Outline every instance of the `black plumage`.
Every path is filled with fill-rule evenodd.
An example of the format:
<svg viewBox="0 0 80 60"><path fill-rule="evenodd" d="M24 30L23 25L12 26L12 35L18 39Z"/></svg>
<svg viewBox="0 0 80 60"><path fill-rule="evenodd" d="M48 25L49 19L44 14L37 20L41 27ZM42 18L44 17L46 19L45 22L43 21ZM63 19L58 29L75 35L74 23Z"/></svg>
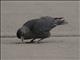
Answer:
<svg viewBox="0 0 80 60"><path fill-rule="evenodd" d="M38 42L41 40L44 40L42 39L46 38L50 36L50 30L55 27L59 25L65 24L63 23L65 22L63 17L58 17L60 18L56 17L55 18L48 16L44 16L46 17L41 17L38 19L33 19L25 23L22 27L18 29L17 33L17 37L20 39L22 39L22 41L26 39L33 39L31 41L32 43L35 39L40 38L40 40Z"/></svg>

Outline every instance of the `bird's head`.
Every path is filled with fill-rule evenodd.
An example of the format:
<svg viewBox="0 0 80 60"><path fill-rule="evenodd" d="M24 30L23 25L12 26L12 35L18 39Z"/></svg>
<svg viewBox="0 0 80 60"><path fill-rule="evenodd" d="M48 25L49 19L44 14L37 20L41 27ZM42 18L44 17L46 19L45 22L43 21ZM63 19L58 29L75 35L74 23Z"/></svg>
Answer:
<svg viewBox="0 0 80 60"><path fill-rule="evenodd" d="M21 38L22 34L21 28L18 29L16 34L19 39Z"/></svg>
<svg viewBox="0 0 80 60"><path fill-rule="evenodd" d="M25 34L27 36L28 35L30 31L29 28L28 28L24 26L20 28L19 28L17 32L17 34L16 34L19 39L22 37L25 37Z"/></svg>
<svg viewBox="0 0 80 60"><path fill-rule="evenodd" d="M56 25L61 25L69 23L65 21L64 17L58 17L54 18L54 20Z"/></svg>

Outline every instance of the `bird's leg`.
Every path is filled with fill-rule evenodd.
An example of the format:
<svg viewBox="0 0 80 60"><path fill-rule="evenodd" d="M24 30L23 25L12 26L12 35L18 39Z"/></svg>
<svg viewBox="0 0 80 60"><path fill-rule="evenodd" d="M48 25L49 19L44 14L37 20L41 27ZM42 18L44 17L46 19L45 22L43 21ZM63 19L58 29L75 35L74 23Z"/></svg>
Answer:
<svg viewBox="0 0 80 60"><path fill-rule="evenodd" d="M35 39L33 39L29 42L32 43L33 43Z"/></svg>
<svg viewBox="0 0 80 60"><path fill-rule="evenodd" d="M39 43L40 43L41 40L43 40L43 38L42 38L36 42Z"/></svg>
<svg viewBox="0 0 80 60"><path fill-rule="evenodd" d="M22 35L21 38L22 44L24 39Z"/></svg>

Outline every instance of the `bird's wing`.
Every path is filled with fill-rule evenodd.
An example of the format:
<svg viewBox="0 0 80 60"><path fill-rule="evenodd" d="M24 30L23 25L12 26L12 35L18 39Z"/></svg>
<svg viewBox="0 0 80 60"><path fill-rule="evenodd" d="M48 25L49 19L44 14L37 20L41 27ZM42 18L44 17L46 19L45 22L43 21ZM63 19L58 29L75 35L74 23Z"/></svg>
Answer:
<svg viewBox="0 0 80 60"><path fill-rule="evenodd" d="M55 27L54 23L50 20L39 20L34 26L33 31L38 33L41 32L45 32L49 31L54 27Z"/></svg>

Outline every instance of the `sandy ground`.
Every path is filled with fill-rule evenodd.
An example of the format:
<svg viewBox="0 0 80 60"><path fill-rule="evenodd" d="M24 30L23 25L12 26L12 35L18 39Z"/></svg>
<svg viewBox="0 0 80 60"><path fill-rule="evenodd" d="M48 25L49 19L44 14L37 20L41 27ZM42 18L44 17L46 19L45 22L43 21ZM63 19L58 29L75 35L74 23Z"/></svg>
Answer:
<svg viewBox="0 0 80 60"><path fill-rule="evenodd" d="M1 56L2 58L0 59L5 60L78 60L79 58L79 38L77 37L66 37L68 38L64 37L52 37L48 38L42 41L41 42L40 44L34 43L32 44L28 43L22 44L20 40L17 40L17 38L2 38L2 41L1 44L2 42L1 47ZM26 41L24 42L28 42L30 41Z"/></svg>
<svg viewBox="0 0 80 60"><path fill-rule="evenodd" d="M19 28L27 21L34 18L38 18L42 16L63 17L64 17L67 22L70 22L66 25L59 26L54 29L51 31L51 35L71 35L71 36L71 37L67 36L59 37L51 37L44 40L39 44L34 43L32 44L27 43L23 44L21 42L18 38L14 37L16 38L8 38L10 37L5 38L1 38L1 59L4 60L79 60L79 39L80 37L78 36L79 37L75 36L77 37L72 36L73 35L80 35L79 30L79 8L78 1L73 2L69 1L52 1L54 2L47 1L49 2L41 1L43 2L37 1L38 2L34 1L30 1L32 2L26 1L15 1L17 2L13 1L2 1L1 4L1 36L15 36L16 34L17 29ZM26 40L25 42L27 42Z"/></svg>

